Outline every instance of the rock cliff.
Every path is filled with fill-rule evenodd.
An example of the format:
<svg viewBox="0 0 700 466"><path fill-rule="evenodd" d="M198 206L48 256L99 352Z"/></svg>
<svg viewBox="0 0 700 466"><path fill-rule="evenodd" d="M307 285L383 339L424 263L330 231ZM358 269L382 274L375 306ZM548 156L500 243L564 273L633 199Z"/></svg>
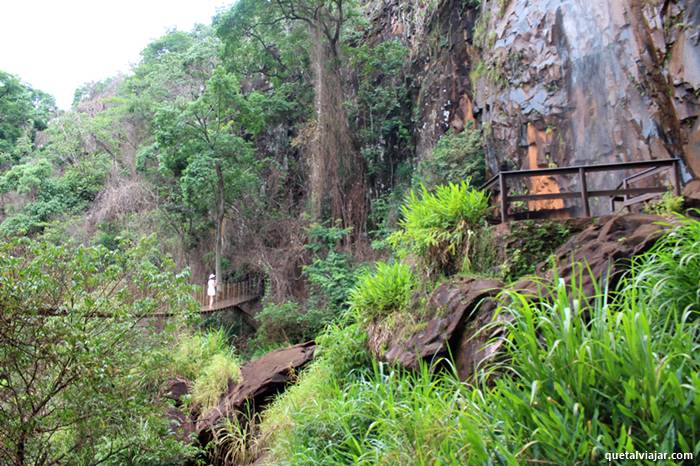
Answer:
<svg viewBox="0 0 700 466"><path fill-rule="evenodd" d="M446 0L437 2L387 0L369 3L367 11L379 35L399 38L410 48L416 124L416 146L419 157L425 157L441 134L451 127L459 131L471 119L485 130L488 168L493 174L503 168L514 169L645 160L673 157L683 158L683 179L687 180L700 174L700 2L689 0ZM529 189L536 192L549 192L572 187L576 179L539 179ZM624 173L595 175L589 182L589 190L618 184ZM593 206L594 214L605 213L606 205Z"/></svg>

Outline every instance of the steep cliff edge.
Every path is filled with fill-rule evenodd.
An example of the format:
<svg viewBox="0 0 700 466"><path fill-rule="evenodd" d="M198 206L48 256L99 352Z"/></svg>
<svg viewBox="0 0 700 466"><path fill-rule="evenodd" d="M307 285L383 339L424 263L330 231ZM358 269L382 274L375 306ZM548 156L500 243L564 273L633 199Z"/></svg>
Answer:
<svg viewBox="0 0 700 466"><path fill-rule="evenodd" d="M680 157L684 160L683 176L686 181L700 173L700 3L686 0L666 1L618 0L539 0L443 1L435 4L419 1L386 0L368 5L368 13L380 35L400 38L411 50L411 73L414 78L416 152L420 159L426 156L439 136L451 127L459 131L468 120L477 120L484 130L489 171L594 163L606 163ZM567 187L576 180L545 180L529 189L539 192ZM624 174L598 174L589 181L592 187L617 184ZM603 213L604 207L594 208L594 213Z"/></svg>

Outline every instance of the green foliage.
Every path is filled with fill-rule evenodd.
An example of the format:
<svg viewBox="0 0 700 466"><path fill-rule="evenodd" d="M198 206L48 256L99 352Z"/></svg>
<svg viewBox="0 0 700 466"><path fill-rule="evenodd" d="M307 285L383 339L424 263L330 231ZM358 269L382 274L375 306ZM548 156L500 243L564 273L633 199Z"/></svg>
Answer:
<svg viewBox="0 0 700 466"><path fill-rule="evenodd" d="M468 441L477 429L476 419L464 407L467 401L457 379L450 374L435 376L424 365L418 374L394 370L375 364L374 370L362 373L356 382L344 385L330 384L316 406L305 407L292 415L296 425L290 438L284 435L279 436L273 450L274 455L294 464L359 464L364 465L389 464L475 464L470 459Z"/></svg>
<svg viewBox="0 0 700 466"><path fill-rule="evenodd" d="M357 284L350 293L349 300L350 308L367 319L372 319L376 317L384 317L394 312L407 309L412 294L417 284L416 278L408 265L401 262L396 262L389 264L382 262L377 262L375 272L366 272L358 278Z"/></svg>
<svg viewBox="0 0 700 466"><path fill-rule="evenodd" d="M309 296L303 304L293 301L279 303L267 302L256 316L259 326L255 339L250 343L254 350L261 348L271 348L283 342L293 344L314 339L326 326L343 315L347 307L348 292L353 288L359 271L352 265L352 255L339 249L350 232L350 228L329 227L314 223L308 230L309 241L304 247L313 254L311 263L303 268L303 274L309 281Z"/></svg>
<svg viewBox="0 0 700 466"><path fill-rule="evenodd" d="M312 263L304 267L303 272L312 287L309 303L312 307L325 308L332 314L339 315L345 308L348 292L355 282L357 273L352 267L352 258L350 254L339 250L340 246L346 239L351 232L351 228L328 227L318 224L313 224L308 231L309 243L304 247L313 253Z"/></svg>
<svg viewBox="0 0 700 466"><path fill-rule="evenodd" d="M53 168L50 162L41 158L17 165L0 176L0 192L14 191L31 195L34 200L0 224L0 236L26 235L40 231L54 216L83 212L104 186L111 163L109 156L102 154L97 156L85 158L66 168L61 176L50 177Z"/></svg>
<svg viewBox="0 0 700 466"><path fill-rule="evenodd" d="M554 221L541 221L526 220L512 223L510 232L505 237L507 248L505 261L501 266L500 272L506 281L513 281L525 275L534 273L537 265L544 261L571 237L571 232L565 223Z"/></svg>
<svg viewBox="0 0 700 466"><path fill-rule="evenodd" d="M579 263L574 281L568 285L558 280L548 291L549 300L537 300L508 290L502 297L499 313L508 317L494 321L481 331L496 332L503 339L504 357L487 361L474 375L473 384L462 384L453 373L423 366L417 373L388 369L381 365L368 372L366 362L332 371L335 356L342 362L343 353L325 354L300 377L299 383L277 400L263 416L262 431L272 460L289 464L597 464L605 461L605 452L655 451L700 454L699 355L697 349L700 327L697 298L699 222L684 219L653 250L636 260L619 291L609 294L599 289L594 296L586 296L580 283L585 268ZM354 347L341 340L338 346ZM330 341L340 337L329 332ZM668 279L655 287L657 279Z"/></svg>
<svg viewBox="0 0 700 466"><path fill-rule="evenodd" d="M44 159L33 160L23 164L15 165L0 176L0 193L4 193L12 191L16 191L21 194L35 193L39 190L46 178L50 177L52 170L52 165L48 160Z"/></svg>
<svg viewBox="0 0 700 466"><path fill-rule="evenodd" d="M201 372L195 380L192 389L192 401L199 404L202 408L203 413L217 406L218 402L222 395L226 393L230 383L235 383L239 381L240 377L240 367L233 355L220 352L213 355L207 363L202 367Z"/></svg>
<svg viewBox="0 0 700 466"><path fill-rule="evenodd" d="M697 352L698 324L673 307L649 305L655 296L639 289L632 278L610 305L607 296L586 296L575 282L569 289L561 283L553 289L553 301L549 303L534 303L517 294L511 294L503 310L514 318L507 326L507 370L487 393L482 412L490 426L500 425L499 433L488 442L488 451L511 462L521 459L558 461L569 464L601 462L604 452L621 451L671 451L700 452L698 392L700 360Z"/></svg>
<svg viewBox="0 0 700 466"><path fill-rule="evenodd" d="M472 186L481 186L485 181L486 163L482 132L474 126L474 122L467 122L466 128L457 134L451 130L441 137L430 155L419 162L417 169L414 175L414 184L421 184L431 187L441 184L458 183L464 180L471 180Z"/></svg>
<svg viewBox="0 0 700 466"><path fill-rule="evenodd" d="M642 289L654 299L648 304L665 309L676 309L681 312L692 312L692 318L696 318L700 308L700 222L688 218L678 217L676 226L655 245L652 250L645 255L635 260L634 267L639 270L634 277L634 286Z"/></svg>
<svg viewBox="0 0 700 466"><path fill-rule="evenodd" d="M677 196L670 192L665 192L660 199L651 202L644 206L644 212L649 214L664 215L670 215L683 212L684 201L682 196Z"/></svg>
<svg viewBox="0 0 700 466"><path fill-rule="evenodd" d="M259 327L257 330L255 340L251 342L251 347L268 347L278 342L292 343L296 343L313 338L314 332L319 329L317 326L320 322L311 322L306 316L298 302L288 301L280 304L270 303L265 304L262 309L256 315L256 319L259 323Z"/></svg>
<svg viewBox="0 0 700 466"><path fill-rule="evenodd" d="M0 462L10 464L43 464L51 460L59 464L93 464L98 461L110 464L133 464L145 458L162 462L191 457L193 450L179 442L169 430L165 405L158 393L157 374L149 363L150 355L162 352L173 345L176 328L197 308L190 295L187 273L175 275L174 263L155 249L155 239L151 238L133 247L125 244L113 252L102 247L69 247L25 240L0 244L0 368ZM138 324L147 316L163 309L177 313L160 332L151 332Z"/></svg>
<svg viewBox="0 0 700 466"><path fill-rule="evenodd" d="M193 382L200 373L203 367L207 365L216 355L232 356L225 332L219 328L219 330L209 331L205 333L184 334L180 337L174 352L170 353L172 358L169 367L172 376L181 376Z"/></svg>
<svg viewBox="0 0 700 466"><path fill-rule="evenodd" d="M437 272L454 273L458 268L456 263L458 259L468 257L471 239L477 227L482 224L489 207L487 193L471 188L468 181L463 181L457 184L439 185L431 192L423 186L419 192L411 191L402 210L403 218L400 223L401 229L390 236L389 241L400 255L411 254L415 255L429 273L433 275Z"/></svg>
<svg viewBox="0 0 700 466"><path fill-rule="evenodd" d="M44 92L35 90L23 83L15 76L0 70L0 115L3 115L0 119L0 170L6 162L16 161L17 155L15 144L19 142L23 137L32 142L36 131L45 129L49 120L56 112L55 100Z"/></svg>
<svg viewBox="0 0 700 466"><path fill-rule="evenodd" d="M465 276L471 276L475 274L486 276L498 276L502 274L503 266L498 253L498 247L494 233L494 228L489 225L483 225L474 230L474 234L471 236L468 254L463 258L460 273Z"/></svg>
<svg viewBox="0 0 700 466"><path fill-rule="evenodd" d="M366 348L366 334L358 323L353 323L345 326L332 325L318 338L317 355L315 360L299 377L298 381L281 395L264 411L261 426L261 443L272 448L272 456L281 462L296 464L305 464L296 460L294 452L300 445L300 441L314 442L318 445L327 444L328 436L322 433L330 417L338 412L327 410L328 404L338 397L338 388L357 380L358 373L370 365L370 357ZM321 418L326 420L326 424L318 424Z"/></svg>
<svg viewBox="0 0 700 466"><path fill-rule="evenodd" d="M404 68L409 51L399 40L387 40L375 45L361 44L348 50L350 57L350 67L357 72L358 89L356 99L347 103L349 112L349 121L353 122L354 128L361 145L360 150L367 164L367 172L370 183L378 193L384 191L383 186L394 186L397 181L397 167L412 150L409 89L405 82Z"/></svg>

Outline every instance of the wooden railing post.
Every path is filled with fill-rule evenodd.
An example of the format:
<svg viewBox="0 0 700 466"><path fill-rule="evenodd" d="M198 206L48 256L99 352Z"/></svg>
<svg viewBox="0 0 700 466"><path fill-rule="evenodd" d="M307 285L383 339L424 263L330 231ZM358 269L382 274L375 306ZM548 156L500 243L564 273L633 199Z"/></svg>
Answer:
<svg viewBox="0 0 700 466"><path fill-rule="evenodd" d="M502 223L506 223L508 216L507 211L508 205L508 201L507 196L508 198L507 187L505 177L502 171L499 175L499 187L501 194L501 219Z"/></svg>
<svg viewBox="0 0 700 466"><path fill-rule="evenodd" d="M584 211L585 217L591 217L590 210L589 200L585 168L580 166L579 171L579 178L581 189L581 199Z"/></svg>
<svg viewBox="0 0 700 466"><path fill-rule="evenodd" d="M681 180L680 167L678 159L674 159L672 166L672 180L674 191L675 196L681 196L682 192L681 191Z"/></svg>

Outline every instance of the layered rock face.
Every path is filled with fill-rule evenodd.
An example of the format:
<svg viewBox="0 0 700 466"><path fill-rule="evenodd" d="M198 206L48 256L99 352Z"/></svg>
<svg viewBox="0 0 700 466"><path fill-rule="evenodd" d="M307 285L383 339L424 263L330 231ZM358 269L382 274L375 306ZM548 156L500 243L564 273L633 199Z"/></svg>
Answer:
<svg viewBox="0 0 700 466"><path fill-rule="evenodd" d="M490 0L461 2L450 0L438 2L387 0L371 3L370 14L382 35L398 37L411 49L411 72L415 84L416 145L419 158L427 156L435 142L449 127L460 130L469 119L477 120L487 138L487 158L490 171L633 161L678 157L683 159L683 178L687 180L700 174L700 2L690 0ZM539 193L576 188L576 178L537 179L522 188ZM619 172L594 174L589 181L589 189L614 189L626 174ZM607 201L593 206L593 214L607 213Z"/></svg>
<svg viewBox="0 0 700 466"><path fill-rule="evenodd" d="M658 2L634 0L513 0L509 2L491 2L484 8L482 19L486 31L481 39L482 59L475 77L475 100L482 113L481 122L491 128L488 159L493 170L502 164L523 168L534 168L683 157L686 162L686 179L700 170L700 153L697 149L700 81L700 5L696 2ZM597 175L589 182L594 189L614 188L625 174L617 172ZM557 183L571 187L575 180L557 179Z"/></svg>

